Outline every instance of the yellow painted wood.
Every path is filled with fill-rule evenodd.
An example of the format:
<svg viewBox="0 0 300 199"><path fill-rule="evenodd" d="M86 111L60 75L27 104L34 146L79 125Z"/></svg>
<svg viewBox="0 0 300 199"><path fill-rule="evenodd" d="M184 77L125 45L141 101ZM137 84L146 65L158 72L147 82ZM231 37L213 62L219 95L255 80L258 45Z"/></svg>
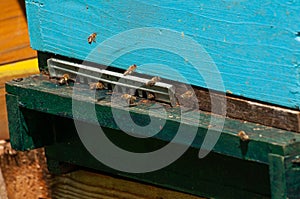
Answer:
<svg viewBox="0 0 300 199"><path fill-rule="evenodd" d="M38 65L38 61L35 57L35 59L32 59L9 64L3 65L0 66L0 139L9 139L8 125L7 114L5 99L5 92L4 83L14 78L16 78L25 77L30 75L39 73Z"/></svg>
<svg viewBox="0 0 300 199"><path fill-rule="evenodd" d="M38 64L38 60L36 59L29 59L31 60L27 60L9 64L4 65L0 66L0 85L9 80L10 79L14 78L27 76L32 74L36 74L39 73Z"/></svg>

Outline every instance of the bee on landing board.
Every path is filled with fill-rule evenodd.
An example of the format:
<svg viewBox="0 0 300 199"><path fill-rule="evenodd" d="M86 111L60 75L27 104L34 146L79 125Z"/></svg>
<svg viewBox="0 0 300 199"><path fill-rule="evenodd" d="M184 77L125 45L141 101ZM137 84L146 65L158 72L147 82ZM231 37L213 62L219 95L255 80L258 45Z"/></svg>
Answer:
<svg viewBox="0 0 300 199"><path fill-rule="evenodd" d="M91 90L101 90L105 88L104 84L100 81L94 83L92 83L89 85Z"/></svg>
<svg viewBox="0 0 300 199"><path fill-rule="evenodd" d="M124 73L124 76L131 74L135 69L136 71L137 66L134 64L130 66L129 67Z"/></svg>
<svg viewBox="0 0 300 199"><path fill-rule="evenodd" d="M241 137L239 138L243 141L249 141L250 138L249 137L244 131L239 131L238 135L237 133L238 137Z"/></svg>
<svg viewBox="0 0 300 199"><path fill-rule="evenodd" d="M125 101L126 99L126 103L127 102L129 106L135 106L136 105L135 100L138 99L134 96L129 94L124 94L121 96Z"/></svg>
<svg viewBox="0 0 300 199"><path fill-rule="evenodd" d="M193 97L194 96L194 92L190 90L187 91L181 95L179 96L183 99L189 99Z"/></svg>
<svg viewBox="0 0 300 199"><path fill-rule="evenodd" d="M154 86L157 82L161 80L161 78L157 76L155 77L154 77L146 83L146 86L150 86L150 87Z"/></svg>
<svg viewBox="0 0 300 199"><path fill-rule="evenodd" d="M58 84L61 85L65 85L66 84L67 86L70 80L70 78L69 74L65 74L58 80Z"/></svg>
<svg viewBox="0 0 300 199"><path fill-rule="evenodd" d="M148 93L147 95L147 99L150 100L154 100L155 99L155 95L151 93Z"/></svg>
<svg viewBox="0 0 300 199"><path fill-rule="evenodd" d="M96 43L96 39L97 33L92 33L88 38L88 42L90 45L93 41L94 42Z"/></svg>

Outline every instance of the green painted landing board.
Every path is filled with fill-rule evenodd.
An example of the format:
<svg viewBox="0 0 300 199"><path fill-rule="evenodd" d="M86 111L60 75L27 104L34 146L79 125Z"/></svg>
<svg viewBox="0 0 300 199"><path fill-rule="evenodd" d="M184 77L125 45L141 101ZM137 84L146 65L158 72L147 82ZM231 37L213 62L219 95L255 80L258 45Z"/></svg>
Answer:
<svg viewBox="0 0 300 199"><path fill-rule="evenodd" d="M16 149L21 150L42 146L44 141L39 138L39 142L28 144L22 141L27 137L34 133L38 134L38 129L34 130L28 126L24 121L22 111L32 110L47 114L69 118L74 118L72 110L72 98L86 111L76 116L77 120L87 122L93 124L100 124L101 126L113 129L120 129L116 122L112 112L112 108L118 110L120 115L124 114L128 111L135 122L141 126L145 126L149 123L149 107L154 104L142 104L135 107L125 107L117 105L111 103L110 96L105 94L106 90L97 94L106 98L97 102L92 96L92 91L83 85L79 87L80 91L73 95L73 86L61 87L56 85L45 77L41 76L35 76L31 78L25 79L21 82L10 82L6 84L8 110L11 133L11 138L16 140L13 144ZM255 124L249 122L245 123L242 121L226 118L224 127L216 144L212 150L216 152L244 159L257 161L267 163L269 153L277 154L282 156L293 155L300 152L300 134ZM179 108L172 108L167 106L165 109L167 114L166 123L158 134L153 137L159 139L166 141L172 140L178 129L179 124L184 126L189 130L184 133L187 134L176 141L182 145L188 144L188 137L193 135L189 132L196 128L197 132L191 146L200 149L203 141L207 133L207 129L211 129L210 124L211 115L200 111L196 113L200 116L196 122L194 117L189 120L182 120ZM242 142L237 135L240 130L246 131L250 138L250 142ZM153 118L163 119L161 113L150 113ZM96 118L88 112L95 110ZM54 130L46 128L47 132ZM209 132L214 134L214 131Z"/></svg>
<svg viewBox="0 0 300 199"><path fill-rule="evenodd" d="M270 198L268 197L297 199L300 188L300 174L299 165L294 163L300 153L300 134L286 131L242 121L226 118L224 127L220 136L211 153L203 159L198 158L198 154L209 127L210 113L198 112L199 116L197 127L197 133L190 147L178 160L164 168L153 172L141 173L128 173L112 169L95 159L82 143L74 123L72 108L72 96L86 112L76 116L77 121L81 123L86 135L90 136L92 131L100 124L111 141L126 150L141 153L158 149L163 147L172 140L177 132L177 127L181 123L188 128L185 134L175 145L187 145L187 137L191 134L187 131L195 127L195 118L185 121L180 120L181 115L178 107L172 108L164 104L168 116L166 123L159 133L148 139L135 138L123 132L116 123L112 114L112 109L119 110L119 115L129 111L131 116L137 124L144 126L149 123L149 115L153 118L162 118L161 114L147 112L150 107L155 103L143 104L133 107L126 107L111 103L110 97L105 90L96 92L94 97L101 98L98 102L92 96L92 91L85 85L77 85L78 92L74 95L74 86L59 86L45 76L36 75L19 82L7 82L6 87L11 141L14 148L20 150L27 150L38 147L46 146L46 154L50 170L55 172L55 167L61 163L68 163L108 173L197 195L215 198ZM240 130L246 131L250 138L248 142L241 141L237 134ZM88 113L93 107L96 111L96 119ZM97 148L103 151L103 146L99 144ZM150 164L153 160L149 159L145 162ZM106 151L110 156L112 151ZM94 142L99 143L99 139Z"/></svg>

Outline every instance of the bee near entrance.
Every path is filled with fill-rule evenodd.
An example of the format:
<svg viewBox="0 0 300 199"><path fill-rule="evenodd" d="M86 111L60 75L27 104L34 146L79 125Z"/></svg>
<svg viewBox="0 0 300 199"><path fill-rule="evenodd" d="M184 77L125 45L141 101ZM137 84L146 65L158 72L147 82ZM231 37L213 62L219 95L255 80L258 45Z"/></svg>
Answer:
<svg viewBox="0 0 300 199"><path fill-rule="evenodd" d="M87 65L73 63L73 62L66 61L53 58L47 60L49 72L51 78L60 78L59 81L65 84L60 84L62 85L67 84L67 80L72 80L77 83L89 85L90 89L95 90L99 90L106 89L123 94L127 94L133 97L138 97L163 102L171 105L172 106L176 106L175 88L173 85L161 82L159 77L154 77L150 79L143 78L130 75L137 67L135 64L130 66L124 74ZM129 103L130 106L135 103ZM133 100L128 100L131 102Z"/></svg>

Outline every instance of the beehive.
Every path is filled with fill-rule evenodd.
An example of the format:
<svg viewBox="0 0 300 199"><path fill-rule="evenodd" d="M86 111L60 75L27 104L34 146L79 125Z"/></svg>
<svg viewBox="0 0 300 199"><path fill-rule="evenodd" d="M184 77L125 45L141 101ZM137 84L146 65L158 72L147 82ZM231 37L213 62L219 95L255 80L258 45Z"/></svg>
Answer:
<svg viewBox="0 0 300 199"><path fill-rule="evenodd" d="M106 66L111 66L114 70L125 69L135 63L138 67L137 72L141 75L158 76L169 82L184 83L192 85L202 110L208 111L213 105L209 99L213 90L213 96L224 96L227 92L227 115L232 118L224 118L224 126L219 134L209 131L216 127L210 124L210 119L214 114L203 112L184 121L178 107L170 107L166 109L166 121L168 125L159 127L161 132L147 141L136 142L129 136L124 134L114 119L113 110L117 110L120 116L128 111L138 124L145 127L149 122L149 114L153 119L162 120L162 112L149 113L146 105L139 105L135 107L125 107L113 104L105 91L98 92L102 97L100 101L91 98L89 89L79 85L80 92L74 95L72 85L58 86L50 79L42 75L32 77L21 82L7 82L7 101L10 105L9 112L10 129L13 147L20 150L27 150L37 147L45 146L49 167L52 172L62 171L61 164L66 163L92 169L202 196L222 198L298 198L300 190L299 156L300 152L299 118L299 52L297 48L299 44L299 3L295 1L286 2L282 1L271 2L249 1L195 1L185 2L163 1L89 1L73 0L58 2L53 0L43 1L26 1L31 44L34 49L40 51L40 67L46 69L46 59L53 57L79 63L95 63ZM92 135L98 124L105 129L111 140L130 151L142 152L157 149L169 143L175 136L178 126L184 125L185 135L176 140L176 144L189 148L187 152L172 164L162 169L146 173L113 169L91 155L93 150L84 146L75 121L79 122L88 135ZM218 135L218 140L207 157L203 158L198 154L208 135ZM92 139L95 148L97 143L108 157L111 151L104 150L104 145L99 144L102 139ZM74 112L74 103L83 108L83 112ZM122 159L121 166L129 164L127 159ZM143 164L152 163L153 159L147 159ZM96 37L91 40L92 33L97 33ZM89 111L95 111L95 115L90 115ZM148 136L142 131L138 135ZM153 103L163 106L159 101ZM196 134L191 133L195 127ZM193 135L195 139L189 142Z"/></svg>

